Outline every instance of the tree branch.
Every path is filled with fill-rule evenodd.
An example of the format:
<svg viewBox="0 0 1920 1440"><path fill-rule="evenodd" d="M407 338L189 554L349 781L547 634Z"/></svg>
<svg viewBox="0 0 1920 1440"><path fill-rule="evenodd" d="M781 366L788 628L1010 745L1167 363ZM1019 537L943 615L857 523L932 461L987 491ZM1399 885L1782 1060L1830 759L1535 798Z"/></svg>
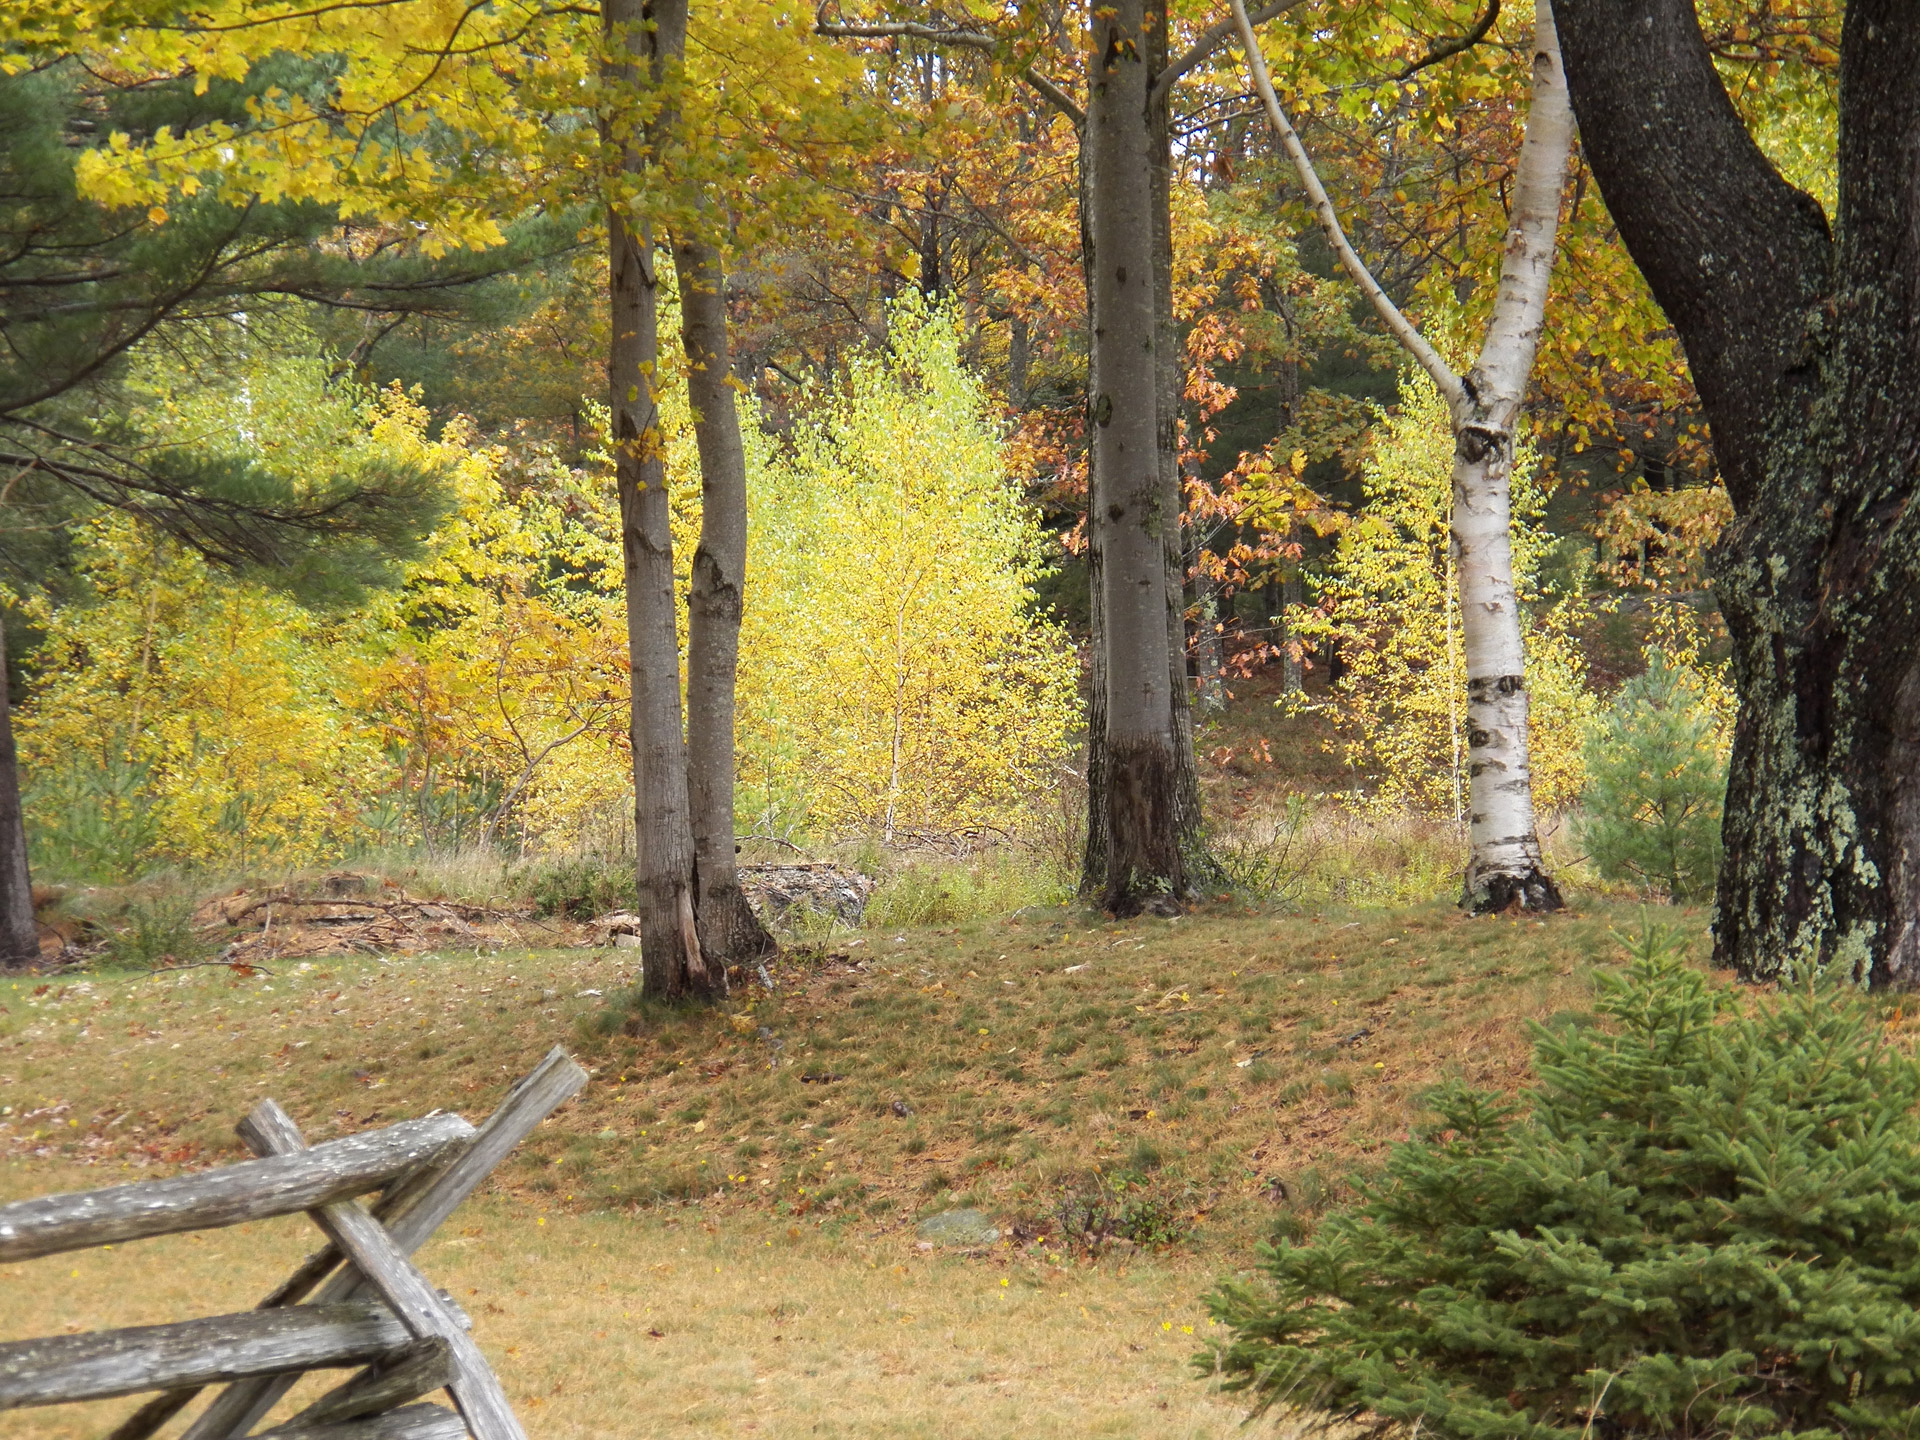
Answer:
<svg viewBox="0 0 1920 1440"><path fill-rule="evenodd" d="M1001 38L975 31L939 27L908 21L894 21L869 24L849 24L827 20L827 4L822 4L816 12L816 34L833 38L917 38L936 44L950 45L982 51L992 51L1002 43ZM1065 90L1038 70L1034 64L1028 64L1019 74L1040 95L1068 117L1077 129L1085 125L1085 113Z"/></svg>
<svg viewBox="0 0 1920 1440"><path fill-rule="evenodd" d="M1560 29L1569 86L1585 155L1620 234L1684 346L1693 378L1712 423L1715 454L1737 510L1743 510L1762 482L1761 448L1788 389L1801 385L1807 316L1832 287L1834 250L1819 203L1784 181L1747 131L1717 73L1691 0L1560 0Z"/></svg>
<svg viewBox="0 0 1920 1440"><path fill-rule="evenodd" d="M1501 0L1489 0L1486 11L1465 35L1438 45L1426 55L1403 68L1394 78L1398 81L1404 82L1420 71L1466 51L1476 45L1487 36L1500 14Z"/></svg>
<svg viewBox="0 0 1920 1440"><path fill-rule="evenodd" d="M1041 73L1034 66L1030 65L1022 71L1022 77L1042 96L1068 117L1076 129L1084 129L1086 118L1084 110L1060 87Z"/></svg>
<svg viewBox="0 0 1920 1440"><path fill-rule="evenodd" d="M1510 220L1502 252L1497 294L1479 357L1467 379L1485 413L1482 423L1498 430L1510 431L1532 371L1551 281L1565 173L1572 147L1574 124L1563 71L1551 0L1535 0L1535 30L1532 42L1532 78L1523 138L1515 170L1516 176Z"/></svg>
<svg viewBox="0 0 1920 1440"><path fill-rule="evenodd" d="M1388 296L1349 243L1334 208L1300 140L1280 106L1243 0L1230 0L1254 84L1274 132L1294 164L1329 243L1349 275L1396 341L1428 372L1454 415L1463 413L1467 397L1461 381Z"/></svg>
<svg viewBox="0 0 1920 1440"><path fill-rule="evenodd" d="M833 38L879 38L902 37L923 39L935 43L990 51L1000 43L997 37L979 32L938 27L907 21L894 21L869 24L851 24L829 21L826 16L827 4L822 4L816 12L816 34Z"/></svg>
<svg viewBox="0 0 1920 1440"><path fill-rule="evenodd" d="M1151 83L1157 94L1169 88L1210 55L1224 42L1233 35L1237 22L1232 14L1205 30L1185 52L1159 73ZM1251 25L1260 25L1297 7L1304 0L1277 0L1249 16Z"/></svg>

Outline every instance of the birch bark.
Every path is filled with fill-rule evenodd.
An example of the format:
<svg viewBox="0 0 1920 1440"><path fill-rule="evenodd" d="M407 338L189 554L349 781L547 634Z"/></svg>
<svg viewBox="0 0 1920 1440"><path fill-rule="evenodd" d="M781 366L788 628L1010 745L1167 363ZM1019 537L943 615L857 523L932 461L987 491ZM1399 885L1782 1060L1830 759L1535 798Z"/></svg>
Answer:
<svg viewBox="0 0 1920 1440"><path fill-rule="evenodd" d="M1524 648L1511 557L1511 480L1517 423L1543 322L1573 124L1551 0L1536 0L1530 101L1494 310L1476 362L1465 376L1457 376L1386 294L1351 247L1301 142L1281 110L1241 0L1231 0L1257 90L1277 137L1296 167L1324 231L1341 262L1395 338L1431 376L1448 404L1455 443L1452 551L1458 582L1467 677L1468 860L1461 903L1474 911L1557 909L1563 901L1543 862L1532 799Z"/></svg>

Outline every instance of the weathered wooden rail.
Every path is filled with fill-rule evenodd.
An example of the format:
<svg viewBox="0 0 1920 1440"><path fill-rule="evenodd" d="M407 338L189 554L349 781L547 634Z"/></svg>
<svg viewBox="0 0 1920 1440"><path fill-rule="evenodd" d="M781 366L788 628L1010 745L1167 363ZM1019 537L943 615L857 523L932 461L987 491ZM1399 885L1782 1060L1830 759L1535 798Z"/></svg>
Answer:
<svg viewBox="0 0 1920 1440"><path fill-rule="evenodd" d="M273 1100L262 1101L237 1128L258 1159L194 1174L0 1206L0 1264L146 1237L306 1212L328 1240L251 1312L0 1344L0 1410L159 1392L114 1428L107 1440L146 1440L210 1386L224 1386L188 1428L184 1440L487 1440L526 1440L500 1385L471 1334L468 1318L412 1264L411 1255L535 1126L586 1083L585 1071L557 1047L477 1129L455 1115L435 1115L308 1147L291 1118ZM357 1371L283 1424L254 1429L305 1373L326 1368ZM416 1401L444 1388L457 1409ZM378 1191L370 1209L357 1199Z"/></svg>

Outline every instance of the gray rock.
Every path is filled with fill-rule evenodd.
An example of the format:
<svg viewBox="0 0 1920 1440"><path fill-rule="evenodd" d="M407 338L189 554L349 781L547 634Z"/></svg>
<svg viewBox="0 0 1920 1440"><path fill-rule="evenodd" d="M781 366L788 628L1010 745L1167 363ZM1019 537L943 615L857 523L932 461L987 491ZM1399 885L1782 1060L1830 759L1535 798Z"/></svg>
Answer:
<svg viewBox="0 0 1920 1440"><path fill-rule="evenodd" d="M916 1229L921 1240L945 1245L966 1247L990 1244L1000 1239L1000 1232L983 1212L973 1209L956 1209L932 1216L922 1221Z"/></svg>
<svg viewBox="0 0 1920 1440"><path fill-rule="evenodd" d="M830 916L849 927L860 925L867 903L876 887L873 879L851 868L828 862L742 865L739 870L741 887L764 922L779 922L790 910L807 909Z"/></svg>

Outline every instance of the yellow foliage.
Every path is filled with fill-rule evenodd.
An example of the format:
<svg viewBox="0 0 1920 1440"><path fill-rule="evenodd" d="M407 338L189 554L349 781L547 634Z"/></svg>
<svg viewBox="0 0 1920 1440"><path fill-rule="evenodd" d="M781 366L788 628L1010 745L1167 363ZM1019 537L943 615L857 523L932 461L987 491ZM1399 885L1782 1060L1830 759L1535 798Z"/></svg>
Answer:
<svg viewBox="0 0 1920 1440"><path fill-rule="evenodd" d="M958 360L958 336L952 317L908 300L891 309L889 349L856 357L841 389L815 397L786 457L758 473L752 498L741 704L742 782L758 823L780 826L802 817L826 831L944 829L1005 822L1025 797L1051 783L1078 724L1077 663L1064 633L1032 611L1031 586L1044 569L1042 532L1004 468L983 389Z"/></svg>
<svg viewBox="0 0 1920 1440"><path fill-rule="evenodd" d="M1373 782L1372 803L1462 820L1465 801L1465 661L1460 635L1456 578L1450 555L1453 444L1445 404L1423 371L1403 371L1398 409L1381 413L1363 478L1364 507L1342 534L1319 583L1320 609L1299 627L1303 635L1336 643L1347 668L1330 701L1345 759ZM1546 809L1570 803L1583 787L1582 728L1594 705L1565 606L1547 606L1534 581L1550 539L1538 526L1542 507L1531 446L1523 443L1514 469L1514 576L1525 609L1531 760L1536 804Z"/></svg>
<svg viewBox="0 0 1920 1440"><path fill-rule="evenodd" d="M374 757L330 690L327 623L260 584L224 577L119 514L97 518L85 530L85 572L94 603L57 610L43 669L55 677L18 722L27 773L42 781L27 798L39 826L58 832L85 817L44 812L57 798L66 810L113 799L76 788L84 775L130 770L143 775L140 795L117 797L148 812L149 859L243 865L274 857L299 862L335 852L355 826L347 782Z"/></svg>
<svg viewBox="0 0 1920 1440"><path fill-rule="evenodd" d="M225 399L151 384L153 425L302 467L373 459L440 477L449 506L421 555L400 568L399 584L348 611L317 615L256 579L223 574L122 516L96 519L80 540L87 594L41 613L54 637L21 723L36 834L71 867L111 870L157 859L217 866L322 860L370 845L458 845L500 838L544 848L630 844L632 798L620 526L610 475L485 443L458 419L432 438L427 412L397 389L375 396L329 380L318 362L270 362L243 373ZM896 311L892 353L857 359L844 389L818 396L784 459L749 422L750 547L739 704L744 823L824 833L1000 824L1053 775L1077 723L1077 662L1063 634L1030 614L1030 586L1041 570L1041 532L1005 472L979 383L960 366L952 322L910 307ZM683 389L669 388L661 413L683 591L699 523L699 476Z"/></svg>

